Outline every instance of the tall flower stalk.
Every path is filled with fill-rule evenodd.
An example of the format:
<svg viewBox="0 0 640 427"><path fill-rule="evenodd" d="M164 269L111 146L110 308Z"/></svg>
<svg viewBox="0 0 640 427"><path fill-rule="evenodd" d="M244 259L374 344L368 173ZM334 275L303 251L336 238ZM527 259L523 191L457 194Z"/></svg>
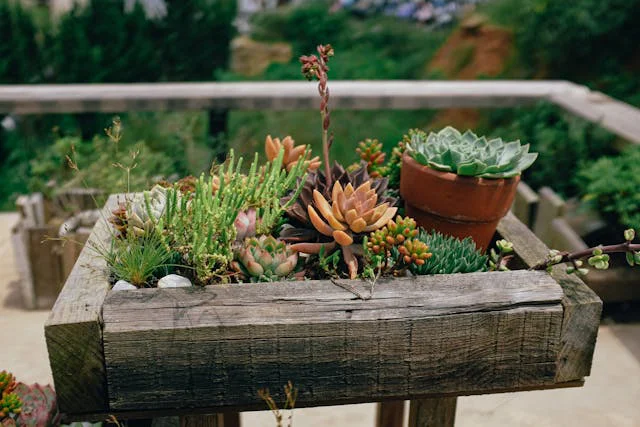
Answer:
<svg viewBox="0 0 640 427"><path fill-rule="evenodd" d="M335 54L331 44L326 45L319 45L317 48L318 55L303 56L299 57L302 64L302 74L310 81L315 80L319 80L318 89L321 98L320 109L322 121L322 141L324 164L327 187L331 188L332 182L331 169L329 155L329 150L331 143L329 136L330 114L328 106L329 102L328 73L329 69L328 64L329 58Z"/></svg>

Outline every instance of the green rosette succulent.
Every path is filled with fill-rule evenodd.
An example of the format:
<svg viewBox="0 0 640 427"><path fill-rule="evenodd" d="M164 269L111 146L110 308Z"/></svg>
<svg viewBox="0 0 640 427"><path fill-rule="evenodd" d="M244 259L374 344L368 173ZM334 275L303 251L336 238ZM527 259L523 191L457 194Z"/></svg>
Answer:
<svg viewBox="0 0 640 427"><path fill-rule="evenodd" d="M428 136L423 133L414 133L407 148L409 154L419 163L439 171L451 172L463 176L490 178L510 178L518 175L533 164L537 157L538 153L529 153L529 144L521 144L519 140L509 142L505 142L501 138L489 139L483 136L479 137L468 129L464 134L452 127L447 127L436 133L431 132Z"/></svg>
<svg viewBox="0 0 640 427"><path fill-rule="evenodd" d="M282 279L292 273L296 266L298 261L298 256L297 252L291 250L283 241L276 239L272 236L262 235L262 236L245 239L244 243L240 249L236 251L234 260L231 264L232 268L240 275L242 279L253 281L274 281Z"/></svg>

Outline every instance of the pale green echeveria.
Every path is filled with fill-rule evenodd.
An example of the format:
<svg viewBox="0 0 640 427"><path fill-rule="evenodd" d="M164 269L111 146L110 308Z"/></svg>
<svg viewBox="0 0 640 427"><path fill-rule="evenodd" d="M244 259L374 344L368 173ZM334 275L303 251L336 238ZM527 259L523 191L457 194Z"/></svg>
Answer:
<svg viewBox="0 0 640 427"><path fill-rule="evenodd" d="M231 264L232 268L241 275L243 279L248 279L252 281L272 281L281 279L291 274L297 265L298 257L297 252L291 250L286 243L271 236L264 235L257 237L247 238L243 243L242 247L237 250L235 255L235 259Z"/></svg>
<svg viewBox="0 0 640 427"><path fill-rule="evenodd" d="M539 153L529 153L529 144L521 144L519 140L506 142L499 138L489 139L483 136L479 137L468 129L464 134L452 127L447 127L436 133L431 132L428 136L423 132L415 133L412 137L407 149L409 154L419 163L437 170L455 173L462 176L467 176L487 178L510 178L518 175L533 164Z"/></svg>
<svg viewBox="0 0 640 427"><path fill-rule="evenodd" d="M155 185L151 190L140 193L134 195L127 208L127 222L131 231L136 235L140 237L152 230L156 223L165 212L167 201L167 189L159 185Z"/></svg>

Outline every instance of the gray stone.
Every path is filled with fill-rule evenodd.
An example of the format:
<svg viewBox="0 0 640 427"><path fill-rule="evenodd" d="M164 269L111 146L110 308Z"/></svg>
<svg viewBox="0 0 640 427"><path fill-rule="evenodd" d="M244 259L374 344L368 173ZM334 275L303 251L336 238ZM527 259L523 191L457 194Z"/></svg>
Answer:
<svg viewBox="0 0 640 427"><path fill-rule="evenodd" d="M113 285L112 291L116 291L131 290L137 289L137 287L128 282L124 280L118 280L114 286Z"/></svg>
<svg viewBox="0 0 640 427"><path fill-rule="evenodd" d="M169 288L188 287L193 286L191 282L188 278L178 275L174 274L170 274L165 276L158 281L158 288Z"/></svg>

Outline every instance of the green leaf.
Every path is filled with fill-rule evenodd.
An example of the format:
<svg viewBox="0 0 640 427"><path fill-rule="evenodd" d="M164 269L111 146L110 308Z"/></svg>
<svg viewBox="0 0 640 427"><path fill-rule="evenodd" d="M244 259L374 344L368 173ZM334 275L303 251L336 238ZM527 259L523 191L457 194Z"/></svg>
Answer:
<svg viewBox="0 0 640 427"><path fill-rule="evenodd" d="M625 254L627 263L632 267L636 264L635 263L634 256L632 252L626 252Z"/></svg>
<svg viewBox="0 0 640 427"><path fill-rule="evenodd" d="M487 165L481 161L476 159L468 163L460 164L458 165L457 172L458 175L467 176L476 176L482 173L486 169Z"/></svg>

